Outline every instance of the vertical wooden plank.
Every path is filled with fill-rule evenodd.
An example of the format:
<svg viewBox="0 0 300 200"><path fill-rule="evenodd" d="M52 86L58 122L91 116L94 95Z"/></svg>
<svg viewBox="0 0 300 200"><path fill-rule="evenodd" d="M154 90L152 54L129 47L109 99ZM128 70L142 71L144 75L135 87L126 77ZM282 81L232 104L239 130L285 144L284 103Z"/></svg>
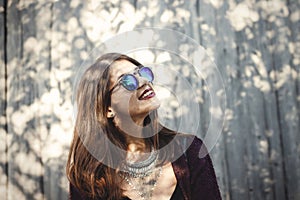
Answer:
<svg viewBox="0 0 300 200"><path fill-rule="evenodd" d="M72 117L71 108L70 98L72 85L68 85L66 80L72 73L68 70L73 63L69 59L68 51L71 49L66 43L69 39L68 35L63 31L54 29L55 23L60 22L62 27L67 27L68 23L67 19L71 16L72 9L67 8L60 11L66 15L55 13L55 10L60 3L66 4L69 2L61 1L45 1L35 4L36 34L35 40L39 41L40 47L40 52L36 60L40 67L39 71L42 75L43 79L37 77L39 97L39 107L42 108L38 114L41 145L41 158L43 166L41 185L44 199L67 199L68 184L65 172L65 166L70 138L68 136L73 128L70 126Z"/></svg>
<svg viewBox="0 0 300 200"><path fill-rule="evenodd" d="M68 141L65 136L68 132L61 127L68 127L68 122L65 118L61 118L70 113L64 111L61 107L65 105L60 97L63 92L64 92L66 99L67 97L65 90L67 90L66 86L62 84L60 85L55 83L55 77L62 77L65 71L61 71L55 70L57 63L53 63L53 57L59 56L61 59L65 59L67 55L60 54L60 51L53 52L52 46L53 44L53 39L62 33L53 32L53 24L55 19L53 12L55 1L46 1L40 2L36 5L36 11L35 15L37 28L36 35L36 40L42 40L41 47L41 56L36 60L40 65L40 71L43 75L43 80L39 80L39 106L43 108L39 114L39 125L42 149L41 156L43 167L43 178L41 181L42 188L44 196L44 199L67 199L67 191L68 187L65 172L65 162L67 157L65 144L61 141ZM61 44L68 38L65 34L65 38L60 40ZM62 45L61 48L66 47Z"/></svg>
<svg viewBox="0 0 300 200"><path fill-rule="evenodd" d="M288 109L290 110L285 116L285 120L289 122L289 130L292 130L286 138L284 133L283 135L284 139L290 138L290 141L284 140L286 150L285 148L287 163L287 175L289 176L287 179L289 187L288 190L288 197L293 200L300 199L300 155L300 102L300 47L300 1L289 1L287 0L288 14L286 21L287 26L290 31L290 35L288 35L289 41L288 47L290 56L289 59L289 65L291 66L290 73L292 84L287 86L292 91L292 95L290 100L293 102L293 107Z"/></svg>
<svg viewBox="0 0 300 200"><path fill-rule="evenodd" d="M244 82L244 88L245 96L244 103L247 109L245 110L248 116L246 118L248 124L247 128L248 132L246 143L247 149L246 160L247 158L247 168L248 191L250 199L270 199L279 198L284 196L284 192L282 188L282 184L277 184L278 190L275 191L275 179L282 183L282 168L279 166L276 174L273 173L273 167L271 159L271 152L280 152L280 146L278 150L276 144L279 140L277 132L275 129L273 136L268 133L276 128L276 123L270 123L270 121L276 121L276 115L272 115L271 119L268 118L270 109L269 108L275 105L274 100L275 95L271 93L270 82L267 71L270 71L269 58L267 58L268 50L260 46L264 42L264 37L259 37L266 32L261 26L264 22L263 17L258 14L257 4L255 5L240 3L235 9L241 9L244 5L247 10L249 19L254 18L242 30L238 32L240 48L240 66L242 69L240 80ZM261 58L263 53L263 55L266 59ZM278 195L275 197L276 191ZM265 102L266 99L268 103Z"/></svg>
<svg viewBox="0 0 300 200"><path fill-rule="evenodd" d="M299 70L299 59L293 51L292 45L299 45L299 1L287 1L285 6L275 5L280 7L281 14L277 16L274 22L270 24L273 30L275 30L275 34L273 38L274 43L273 59L274 75L276 91L277 101L279 112L279 117L283 162L285 173L285 187L288 199L299 199L300 193L300 172L299 165L300 167L299 146L300 137L299 132L300 132L299 113L299 102L297 99L298 94L297 90L298 72L295 70ZM296 15L297 20L292 20L292 12L295 17Z"/></svg>
<svg viewBox="0 0 300 200"><path fill-rule="evenodd" d="M14 96L18 93L25 95L21 91L12 94L12 89L19 89L19 85L17 85L17 81L14 82L13 77L14 71L17 71L17 66L22 66L20 61L21 53L21 36L20 20L18 15L17 4L11 1L8 1L7 12L7 52L11 52L7 56L7 77L8 89L7 97L8 107L7 112L8 116L12 115L14 111L18 109L15 105ZM13 123L11 117L8 117L8 200L16 198L20 199L24 199L26 198L23 193L23 188L19 183L19 179L21 175L20 168L14 159L17 155L19 151L18 151L21 142L17 139L17 134L14 132L12 124ZM19 134L21 135L23 130L18 130ZM23 160L25 160L25 156L23 156ZM19 74L17 74L16 79ZM22 183L21 179L20 183Z"/></svg>
<svg viewBox="0 0 300 200"><path fill-rule="evenodd" d="M235 33L226 17L229 7L228 2L224 1L216 2L210 1L209 10L205 12L206 6L202 8L205 13L201 13L200 9L203 5L203 1L198 1L200 13L199 34L200 34L202 43L207 47L210 54L215 61L224 83L227 107L226 108L224 127L223 126L222 134L214 151L217 153L213 154L215 158L216 164L216 173L218 174L220 187L223 199L245 198L247 195L247 191L243 188L247 184L243 175L246 166L240 162L244 159L245 148L238 143L245 141L245 136L237 131L240 127L244 126L243 121L244 117L242 113L239 116L240 111L239 110L243 108L239 103L243 100L241 88L241 83L237 80L239 71L240 71L239 66L238 57L236 49L237 44L235 40ZM240 165L232 165L232 162L238 162ZM206 17L206 12L210 13L211 17ZM236 122L240 119L240 123ZM208 98L204 101L208 101L209 97ZM210 18L214 19L212 22ZM238 147L241 150L237 150Z"/></svg>
<svg viewBox="0 0 300 200"><path fill-rule="evenodd" d="M45 90L47 90L47 71L49 66L47 33L49 25L49 18L47 18L47 2L25 1L8 1L7 20L7 48L9 53L7 57L8 81L8 107L7 112L8 116L8 174L9 178L8 189L8 199L43 199L44 192L43 181L42 141L45 136L47 129L43 129L42 122L49 115L48 108L40 104L40 98ZM42 16L37 13L45 11Z"/></svg>
<svg viewBox="0 0 300 200"><path fill-rule="evenodd" d="M8 182L7 173L7 128L6 107L7 103L6 94L6 69L6 41L6 5L4 1L4 0L0 0L0 25L1 23L0 30L0 46L2 47L0 50L0 95L1 93L0 100L0 189L1 199L6 200L7 200L7 180Z"/></svg>
<svg viewBox="0 0 300 200"><path fill-rule="evenodd" d="M233 38L234 34L231 29L226 28L230 26L223 16L226 14L227 8L226 2L221 2L217 5L215 5L210 1L203 1L197 0L194 5L190 6L190 11L194 6L195 10L195 14L191 14L196 18L189 19L193 22L198 22L193 25L193 38L198 38L198 42L203 45L210 57L216 64L225 86L232 85L231 81L232 77L225 71L228 65L233 68L236 68L235 57L236 57L235 52L232 48L234 42ZM218 182L222 195L222 199L230 199L230 187L232 183L229 179L230 173L227 162L228 155L226 141L234 142L226 139L227 137L231 137L231 133L229 130L229 115L226 115L224 120L227 120L225 126L228 128L224 128L213 150L210 154L213 160ZM201 106L201 121L203 121L209 126L211 118L210 116L215 113L210 113L211 105L210 106L211 96L210 91L205 91L205 83L200 87L203 91L203 102ZM227 103L227 111L234 106L226 99ZM226 89L226 95L232 97L232 91ZM219 37L218 34L222 34Z"/></svg>
<svg viewBox="0 0 300 200"><path fill-rule="evenodd" d="M223 132L220 143L221 143L220 148L214 151L224 151L223 155L219 152L219 157L214 160L219 160L220 171L218 172L221 174L223 199L248 199L248 183L245 174L247 171L247 166L245 160L245 155L247 154L247 150L245 146L249 132L247 121L247 116L244 111L246 108L244 103L244 99L242 95L243 91L243 86L240 80L240 75L242 72L239 61L238 41L235 40L237 36L234 29L231 28L231 25L225 17L230 7L227 2L200 1L198 2L199 10L199 33L201 42L215 61L224 79L226 90L227 104L226 123ZM205 101L209 100L209 96L206 100Z"/></svg>
<svg viewBox="0 0 300 200"><path fill-rule="evenodd" d="M7 14L8 24L7 48L9 53L7 67L8 65L8 114L9 118L8 123L9 137L8 162L9 172L8 199L37 199L42 197L41 188L39 181L41 174L41 166L39 152L37 152L33 149L35 145L38 135L34 133L35 123L33 112L30 107L34 103L36 94L35 85L29 74L33 68L27 65L26 60L29 52L27 52L25 45L25 41L31 36L32 32L35 28L34 24L28 24L26 28L24 21L31 22L30 20L34 20L27 14L35 12L29 9L29 13L25 12L26 7L22 7L22 2L9 1ZM33 44L26 44L31 46Z"/></svg>
<svg viewBox="0 0 300 200"><path fill-rule="evenodd" d="M72 135L73 126L72 122L73 110L73 106L71 101L73 85L72 86L73 76L75 75L83 60L88 54L87 49L91 50L93 46L86 34L89 30L85 23L90 21L85 14L89 13L88 9L91 2L86 2L86 4L81 4L80 1L74 0L70 1L56 1L51 3L48 8L49 15L46 16L49 18L49 43L48 50L49 56L48 58L50 63L48 71L49 80L48 85L48 91L43 94L42 98L42 104L47 105L51 114L43 121L47 128L48 133L45 137L45 142L43 146L44 180L45 199L67 199L68 195L68 181L65 172L65 167ZM43 16L44 11L41 11L38 15ZM96 9L92 5L91 8Z"/></svg>
<svg viewBox="0 0 300 200"><path fill-rule="evenodd" d="M261 115L263 110L263 121L264 127L261 131L260 137L258 141L258 147L260 154L265 153L267 162L260 176L262 180L263 189L262 193L266 199L285 199L287 198L285 189L286 187L284 179L285 171L283 160L281 141L281 134L278 112L279 113L276 94L276 88L273 83L272 77L273 65L273 47L272 37L274 29L270 25L269 21L283 14L278 11L272 12L272 7L278 6L271 3L267 4L258 4L255 7L259 14L259 21L253 29L253 38L260 38L260 40L253 40L253 44L258 51L253 53L251 56L251 61L253 66L257 66L256 73L250 65L251 74L253 74L254 86L261 90L263 102L261 111L258 110L258 115ZM280 29L283 26L287 26L287 24L280 24L279 22L276 29ZM279 7L283 8L287 5L284 4Z"/></svg>
<svg viewBox="0 0 300 200"><path fill-rule="evenodd" d="M44 179L43 186L45 194L45 199L67 199L68 186L67 179L65 172L65 165L67 157L67 144L71 141L65 135L71 135L70 131L72 130L70 126L71 121L65 115L73 116L71 112L66 112L65 102L70 99L71 91L71 86L66 84L66 79L72 74L68 70L74 63L70 61L71 45L68 41L70 40L66 27L69 25L68 21L74 13L72 13L73 10L68 5L73 1L53 1L46 6L45 11L41 11L37 14L41 17L44 16L44 12L48 12L47 16L49 23L47 29L49 42L47 47L48 49L48 59L49 63L48 72L48 91L45 92L42 97L42 104L48 107L50 112L44 122L48 133L45 137L42 157L44 165Z"/></svg>

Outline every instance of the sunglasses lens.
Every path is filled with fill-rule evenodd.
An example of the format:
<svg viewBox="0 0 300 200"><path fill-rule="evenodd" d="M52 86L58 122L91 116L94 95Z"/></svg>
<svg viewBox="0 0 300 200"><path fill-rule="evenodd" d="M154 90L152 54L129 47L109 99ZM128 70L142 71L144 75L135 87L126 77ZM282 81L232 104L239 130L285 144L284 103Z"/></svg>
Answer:
<svg viewBox="0 0 300 200"><path fill-rule="evenodd" d="M154 76L152 71L151 69L147 67L144 67L140 69L139 72L140 76L144 77L145 78L150 82L152 82L154 80Z"/></svg>
<svg viewBox="0 0 300 200"><path fill-rule="evenodd" d="M137 89L138 85L138 82L134 75L128 74L124 76L123 76L121 84L127 89L127 90L132 91L136 89Z"/></svg>

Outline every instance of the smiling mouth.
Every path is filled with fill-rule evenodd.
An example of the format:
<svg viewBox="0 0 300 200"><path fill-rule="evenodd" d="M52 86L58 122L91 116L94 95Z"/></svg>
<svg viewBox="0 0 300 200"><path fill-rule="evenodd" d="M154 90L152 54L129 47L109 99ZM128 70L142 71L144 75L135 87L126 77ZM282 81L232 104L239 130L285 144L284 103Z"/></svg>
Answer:
<svg viewBox="0 0 300 200"><path fill-rule="evenodd" d="M146 100L151 98L155 96L155 93L152 88L147 88L149 89L146 89L138 99L141 100Z"/></svg>

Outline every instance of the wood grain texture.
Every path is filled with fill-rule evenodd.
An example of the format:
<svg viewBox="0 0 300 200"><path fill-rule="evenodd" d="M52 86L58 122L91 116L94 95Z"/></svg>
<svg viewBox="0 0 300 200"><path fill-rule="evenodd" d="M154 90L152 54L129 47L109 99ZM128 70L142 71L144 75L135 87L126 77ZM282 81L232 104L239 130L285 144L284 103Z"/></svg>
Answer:
<svg viewBox="0 0 300 200"><path fill-rule="evenodd" d="M42 183L43 175L42 177L41 146L39 127L39 119L37 115L38 109L39 90L37 82L38 62L34 48L38 48L36 40L38 39L36 32L37 28L35 22L39 19L35 17L35 6L33 2L27 1L15 2L17 1L8 1L7 8L7 70L7 80L8 94L7 96L8 136L8 199L39 199L43 197Z"/></svg>
<svg viewBox="0 0 300 200"><path fill-rule="evenodd" d="M0 30L0 44L3 48L0 49L0 95L1 93L0 100L0 189L1 199L6 200L7 200L7 183L8 179L7 168L7 122L6 109L7 105L6 94L7 90L6 89L6 69L7 71L5 59L6 53L5 55L6 31L6 26L5 28L6 20L6 12L5 8L6 6L4 0L0 0L0 25L1 23Z"/></svg>

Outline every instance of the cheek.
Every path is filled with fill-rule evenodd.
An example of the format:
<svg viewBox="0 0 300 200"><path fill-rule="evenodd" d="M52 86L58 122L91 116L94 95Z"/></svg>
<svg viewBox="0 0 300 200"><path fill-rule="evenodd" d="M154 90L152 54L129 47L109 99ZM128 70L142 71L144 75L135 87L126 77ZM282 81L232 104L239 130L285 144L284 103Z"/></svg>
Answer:
<svg viewBox="0 0 300 200"><path fill-rule="evenodd" d="M120 114L128 114L128 112L132 106L131 94L127 93L128 92L123 92L123 94L119 95L112 95L111 102L112 107L115 111L116 112Z"/></svg>
<svg viewBox="0 0 300 200"><path fill-rule="evenodd" d="M130 111L134 111L134 110L138 109L139 105L140 107L139 103L140 103L138 99L133 95L132 95L129 100L128 105L129 103L129 109Z"/></svg>

